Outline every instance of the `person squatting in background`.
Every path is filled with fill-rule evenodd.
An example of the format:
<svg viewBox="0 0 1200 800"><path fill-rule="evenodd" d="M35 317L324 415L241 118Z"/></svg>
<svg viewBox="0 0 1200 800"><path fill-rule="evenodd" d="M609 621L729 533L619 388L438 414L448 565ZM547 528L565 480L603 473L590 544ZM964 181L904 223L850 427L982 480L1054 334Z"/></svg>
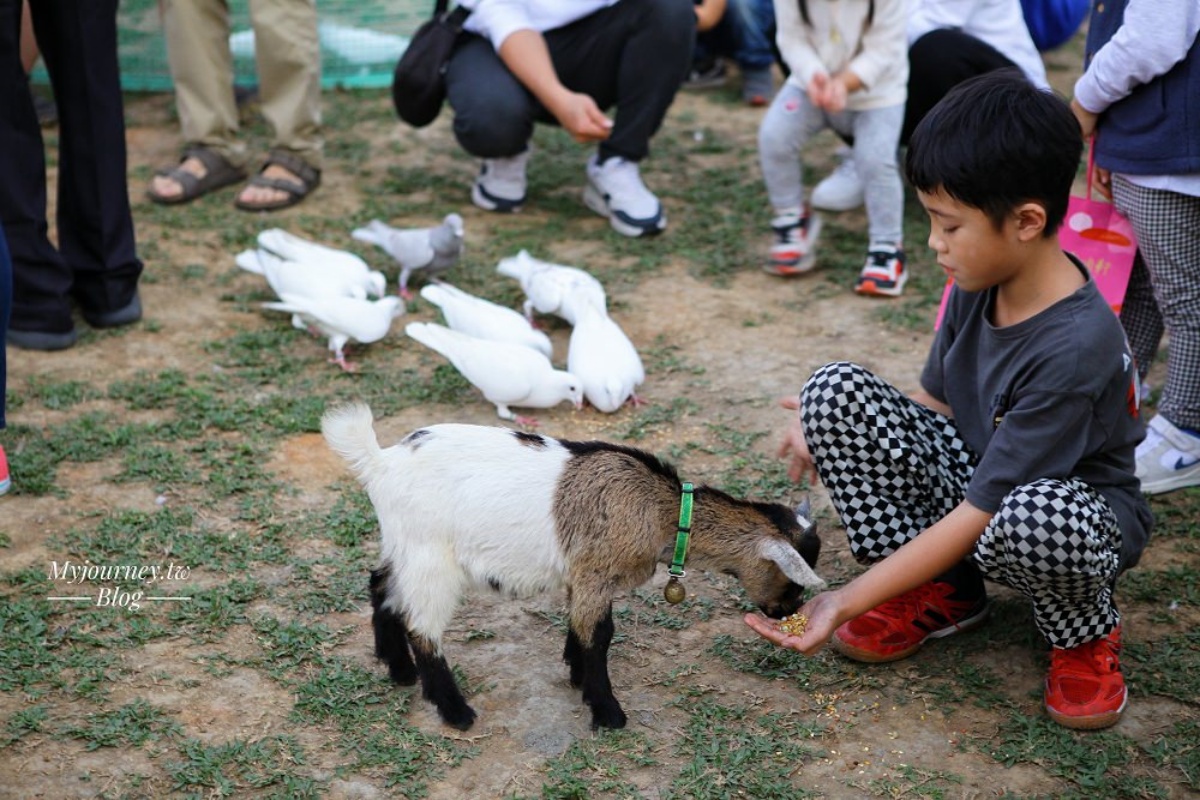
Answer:
<svg viewBox="0 0 1200 800"><path fill-rule="evenodd" d="M1026 26L1020 0L911 0L907 28L909 75L904 124L901 133L901 145L906 144L912 131L928 111L952 88L963 81L996 69L1017 66L1036 87L1048 88L1044 64ZM844 148L839 154L839 163L831 173L814 187L810 200L814 208L829 211L847 211L864 204L865 187L851 152Z"/></svg>
<svg viewBox="0 0 1200 800"><path fill-rule="evenodd" d="M1094 136L1095 162L1101 170L1101 188L1111 181L1111 199L1132 225L1139 249L1120 315L1143 383L1165 331L1169 338L1166 380L1146 437L1137 454L1137 474L1149 495L1200 484L1200 4L1193 0L1106 0L1096 3L1089 24L1086 46L1086 69L1076 83L1072 105L1085 137Z"/></svg>
<svg viewBox="0 0 1200 800"><path fill-rule="evenodd" d="M798 0L776 0L779 48L791 73L766 112L758 133L759 158L772 210L773 239L765 269L774 275L793 276L812 270L821 221L805 201L801 158L804 147L814 135L826 128L853 140L854 157L867 188L868 243L866 260L854 290L862 294L897 297L902 293L907 277L902 239L904 193L896 156L904 117L908 66L904 35L906 0Z"/></svg>
<svg viewBox="0 0 1200 800"><path fill-rule="evenodd" d="M456 47L446 70L447 98L454 112L453 132L461 147L483 161L470 195L475 205L494 212L516 212L526 201L530 143L535 123L558 124L579 142L598 145L587 163L583 199L587 207L606 218L617 232L632 237L655 235L668 224L660 200L642 183L639 166L688 72L697 21L691 0L588 0L567 4L549 0L503 1L499 0L464 0L463 5L473 10L463 27L468 34ZM602 109L616 107L611 121Z"/></svg>

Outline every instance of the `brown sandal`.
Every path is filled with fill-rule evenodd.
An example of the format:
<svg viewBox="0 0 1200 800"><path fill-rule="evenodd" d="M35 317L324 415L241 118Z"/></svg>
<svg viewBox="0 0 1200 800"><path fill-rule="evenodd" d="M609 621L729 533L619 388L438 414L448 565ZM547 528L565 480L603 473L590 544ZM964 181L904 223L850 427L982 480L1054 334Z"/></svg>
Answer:
<svg viewBox="0 0 1200 800"><path fill-rule="evenodd" d="M237 167L216 151L202 146L194 146L185 150L177 165L159 170L154 175L172 179L179 184L182 191L179 195L168 196L157 193L151 188L146 189L149 200L162 205L176 205L190 202L212 191L245 179L247 172ZM203 164L206 171L204 177L199 177L181 166L188 158L195 158Z"/></svg>
<svg viewBox="0 0 1200 800"><path fill-rule="evenodd" d="M288 208L299 203L320 184L320 171L306 162L298 156L284 151L272 150L258 174L251 178L247 185L271 188L285 192L288 196L281 200L262 202L246 202L239 197L234 201L237 208L247 211L272 211ZM296 178L268 178L263 173L270 165L277 165L291 172Z"/></svg>

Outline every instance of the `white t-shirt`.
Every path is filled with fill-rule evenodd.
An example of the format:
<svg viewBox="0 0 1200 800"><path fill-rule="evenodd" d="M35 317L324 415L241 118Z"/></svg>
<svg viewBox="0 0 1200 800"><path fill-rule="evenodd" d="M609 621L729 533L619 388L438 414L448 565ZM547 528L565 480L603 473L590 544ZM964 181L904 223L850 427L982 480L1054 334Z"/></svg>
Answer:
<svg viewBox="0 0 1200 800"><path fill-rule="evenodd" d="M909 44L933 30L941 28L956 28L988 44L1017 65L1034 84L1043 89L1049 89L1044 64L1025 23L1020 0L917 0L909 20L907 31Z"/></svg>
<svg viewBox="0 0 1200 800"><path fill-rule="evenodd" d="M461 5L472 10L464 25L464 29L488 38L497 50L508 36L519 30L532 30L543 32L561 27L615 4L619 0L462 0Z"/></svg>

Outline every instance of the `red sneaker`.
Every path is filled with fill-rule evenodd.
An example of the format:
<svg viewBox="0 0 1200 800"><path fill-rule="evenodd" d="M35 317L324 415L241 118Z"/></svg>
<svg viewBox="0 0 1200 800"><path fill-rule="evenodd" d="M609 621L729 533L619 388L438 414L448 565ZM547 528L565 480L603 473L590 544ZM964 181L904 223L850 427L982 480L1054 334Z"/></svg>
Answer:
<svg viewBox="0 0 1200 800"><path fill-rule="evenodd" d="M11 486L11 482L8 465L5 452L2 445L0 447L0 495L5 494Z"/></svg>
<svg viewBox="0 0 1200 800"><path fill-rule="evenodd" d="M888 601L840 626L835 632L831 643L837 651L854 660L875 663L899 660L916 652L927 639L943 637L973 629L987 619L989 608L985 595L974 601L951 600L950 596L955 590L951 583L931 581Z"/></svg>
<svg viewBox="0 0 1200 800"><path fill-rule="evenodd" d="M1072 729L1092 730L1111 726L1119 720L1127 704L1127 691L1119 663L1121 630L1119 626L1105 637L1069 649L1053 648L1045 684L1045 707L1050 717L1059 724Z"/></svg>

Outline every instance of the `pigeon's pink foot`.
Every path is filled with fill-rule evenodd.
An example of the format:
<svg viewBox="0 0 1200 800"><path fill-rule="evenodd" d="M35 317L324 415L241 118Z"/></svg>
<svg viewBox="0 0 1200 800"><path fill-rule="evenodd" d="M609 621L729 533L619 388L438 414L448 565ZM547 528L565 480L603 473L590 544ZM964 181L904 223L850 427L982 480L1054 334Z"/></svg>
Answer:
<svg viewBox="0 0 1200 800"><path fill-rule="evenodd" d="M407 302L412 300L414 296L412 292L406 287L401 286L398 290L397 295L403 299Z"/></svg>
<svg viewBox="0 0 1200 800"><path fill-rule="evenodd" d="M534 428L538 427L540 423L535 418L518 415L512 420L518 425L528 428Z"/></svg>
<svg viewBox="0 0 1200 800"><path fill-rule="evenodd" d="M648 401L634 393L630 397L628 401L634 408L639 407L644 405L648 405Z"/></svg>
<svg viewBox="0 0 1200 800"><path fill-rule="evenodd" d="M329 359L329 363L336 364L345 372L350 373L356 373L359 369L359 365L346 359L344 355L340 355Z"/></svg>

